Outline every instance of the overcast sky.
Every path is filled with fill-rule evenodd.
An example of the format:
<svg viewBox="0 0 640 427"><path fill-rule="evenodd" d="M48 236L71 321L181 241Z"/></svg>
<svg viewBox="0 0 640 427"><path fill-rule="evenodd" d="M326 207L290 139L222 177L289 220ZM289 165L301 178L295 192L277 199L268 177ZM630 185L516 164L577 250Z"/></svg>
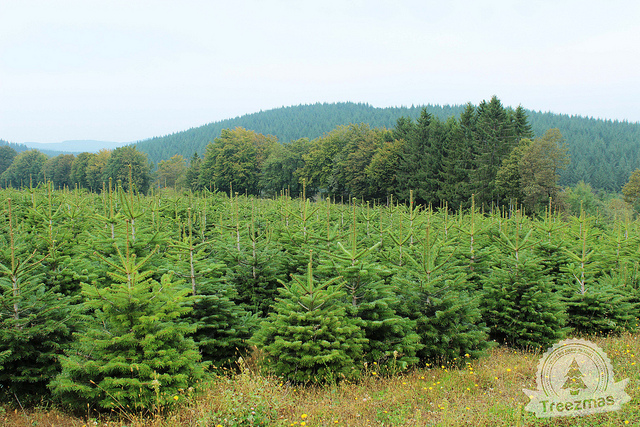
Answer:
<svg viewBox="0 0 640 427"><path fill-rule="evenodd" d="M172 133L216 121L271 108L318 102L364 101L378 107L420 104L476 104L497 94L505 106L620 120L640 121L640 1L542 0L390 1L312 0L210 1L68 0L1 0L0 5L0 138L13 142L53 142L82 139L129 142Z"/></svg>

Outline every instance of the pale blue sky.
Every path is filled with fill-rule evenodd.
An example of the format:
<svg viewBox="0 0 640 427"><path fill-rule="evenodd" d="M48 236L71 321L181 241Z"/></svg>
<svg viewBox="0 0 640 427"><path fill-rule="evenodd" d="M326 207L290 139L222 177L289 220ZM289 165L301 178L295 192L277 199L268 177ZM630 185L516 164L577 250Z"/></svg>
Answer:
<svg viewBox="0 0 640 427"><path fill-rule="evenodd" d="M507 107L521 105L528 109L640 122L640 1L565 0L371 1L327 0L195 1L1 0L0 5L0 138L13 142L56 142L64 140L89 139L122 142L149 138L256 111L304 103L349 101L366 102L378 107L433 103L448 104L477 103L496 94Z"/></svg>

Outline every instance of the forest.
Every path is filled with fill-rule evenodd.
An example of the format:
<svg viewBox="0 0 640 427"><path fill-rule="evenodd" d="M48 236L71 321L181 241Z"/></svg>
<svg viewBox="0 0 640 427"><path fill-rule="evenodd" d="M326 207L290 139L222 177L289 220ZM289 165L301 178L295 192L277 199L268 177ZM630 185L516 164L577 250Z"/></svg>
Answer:
<svg viewBox="0 0 640 427"><path fill-rule="evenodd" d="M394 127L373 127L367 123L339 125L315 139L303 138L282 142L275 136L240 127L225 129L205 146L201 156L194 152L189 159L177 153L154 166L140 146L127 146L95 153L64 154L48 157L36 150L17 152L9 145L0 146L0 187L35 187L41 182L51 181L56 188L77 187L101 193L109 181L115 186L119 181L126 189L131 165L132 183L145 194L151 187L232 192L273 198L282 190L292 197L298 197L304 185L309 197L358 198L362 200L382 202L393 196L396 200L407 204L409 192L413 190L414 201L421 205L446 206L452 210L469 207L472 194L478 206L488 209L513 205L523 205L529 213L541 213L551 198L554 208L578 215L581 207L590 213L611 216L638 203L637 191L628 186L623 201L619 194L633 174L634 159L640 152L633 132L618 132L618 138L612 138L607 132L613 126L618 129L636 129L637 125L596 121L589 128L576 126L584 121L552 115L535 115L537 122L531 119L524 108L506 109L496 97L475 107L468 103L457 116L441 119L424 106L416 119L406 115L397 118ZM559 128L548 128L536 136L535 126L557 122L576 139L568 139ZM369 106L355 104L341 106L355 118L365 117L354 113ZM599 157L584 157L591 149L601 150ZM451 113L453 109L439 109L440 115ZM387 121L394 117L390 110L385 110ZM302 111L308 112L320 107L329 106L310 106ZM153 146L162 147L167 145L158 139ZM264 117L273 117L279 110L273 110ZM584 138L592 138L591 142L580 145Z"/></svg>

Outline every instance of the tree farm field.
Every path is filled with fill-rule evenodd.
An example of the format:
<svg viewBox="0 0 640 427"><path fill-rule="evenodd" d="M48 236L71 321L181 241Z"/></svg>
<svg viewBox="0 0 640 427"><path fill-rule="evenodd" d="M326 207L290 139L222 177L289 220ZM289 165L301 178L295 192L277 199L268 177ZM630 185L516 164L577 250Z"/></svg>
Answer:
<svg viewBox="0 0 640 427"><path fill-rule="evenodd" d="M640 421L639 323L640 223L627 213L619 217L573 216L548 208L535 216L514 207L477 207L472 198L469 209L454 210L385 200L373 203L355 199L290 197L260 198L235 193L152 190L145 195L110 184L100 193L55 188L45 184L31 189L0 189L0 399L0 424L10 426L44 425L67 426L280 426L567 425L638 425ZM549 347L568 336L589 339L608 353L617 381L629 378L626 391L632 399L618 411L585 416L541 419L523 409L530 400L522 389L535 389L538 360Z"/></svg>

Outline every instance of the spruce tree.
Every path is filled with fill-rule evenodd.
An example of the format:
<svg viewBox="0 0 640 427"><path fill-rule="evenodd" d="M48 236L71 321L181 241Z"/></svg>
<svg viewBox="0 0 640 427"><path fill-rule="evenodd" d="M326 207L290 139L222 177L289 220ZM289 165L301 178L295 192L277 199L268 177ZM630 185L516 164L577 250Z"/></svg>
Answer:
<svg viewBox="0 0 640 427"><path fill-rule="evenodd" d="M47 286L44 279L42 264L46 256L37 255L37 250L32 251L29 244L35 236L28 236L22 228L15 225L11 199L8 198L6 216L0 217L0 289L0 397L3 402L10 402L17 398L16 404L32 403L48 395L47 386L50 380L58 374L61 368L57 356L71 340L71 333L77 320L77 313L72 298L59 293L59 288Z"/></svg>
<svg viewBox="0 0 640 427"><path fill-rule="evenodd" d="M77 409L86 409L88 405L97 410L145 411L165 408L173 404L180 391L195 385L204 376L196 343L184 337L195 329L181 319L188 310L187 288L174 282L169 274L164 274L160 282L151 279L152 271L143 269L155 251L140 260L130 251L130 228L128 227L123 251L115 243L116 259L95 253L96 257L109 268L107 286L98 286L97 282L83 285L84 305L93 312L93 320L88 324L85 332L77 335L77 341L61 358L62 372L51 384L54 395L65 405Z"/></svg>
<svg viewBox="0 0 640 427"><path fill-rule="evenodd" d="M310 256L306 276L300 278L293 275L289 283L282 282L280 296L268 318L262 322L261 327L251 340L263 350L265 359L263 365L267 370L288 380L299 383L314 383L331 382L355 377L359 374L363 348L367 341L356 320L347 315L344 300L345 295L339 284L340 278L336 277L319 283L315 282L311 258Z"/></svg>
<svg viewBox="0 0 640 427"><path fill-rule="evenodd" d="M566 332L564 307L558 294L554 292L551 279L542 264L540 258L533 253L532 248L536 243L532 237L532 228L524 235L523 218L519 213L511 223L502 224L503 229L499 233L498 243L502 245L502 252L496 256L497 260L493 273L485 284L482 306L483 318L490 330L490 336L498 342L519 348L536 349L549 346L563 337Z"/></svg>

